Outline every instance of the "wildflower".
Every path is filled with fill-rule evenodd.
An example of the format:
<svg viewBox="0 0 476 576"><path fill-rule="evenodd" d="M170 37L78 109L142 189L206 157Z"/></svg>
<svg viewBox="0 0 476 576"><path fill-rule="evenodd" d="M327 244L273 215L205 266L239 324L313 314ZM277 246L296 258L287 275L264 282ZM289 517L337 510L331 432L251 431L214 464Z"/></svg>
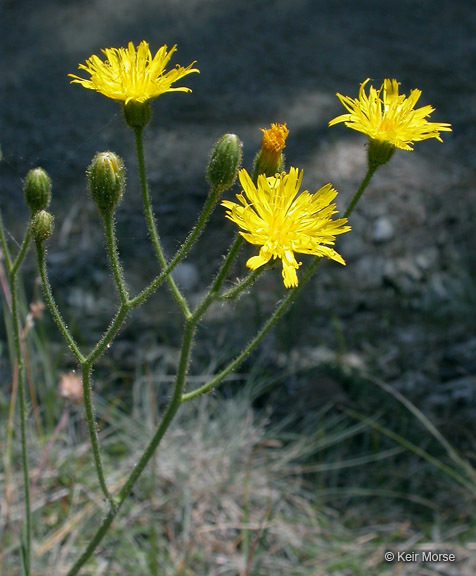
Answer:
<svg viewBox="0 0 476 576"><path fill-rule="evenodd" d="M165 68L176 49L176 44L167 53L167 46L163 45L152 58L147 41L142 41L136 49L131 41L126 48L110 48L101 50L106 57L105 62L95 55L87 59L85 64L79 64L78 68L87 72L92 77L88 80L70 73L73 83L80 83L83 87L99 92L107 97L127 104L132 101L139 103L145 103L164 93L176 91L190 92L191 88L183 87L170 87L186 75L200 71L192 67L195 62L186 67L179 66L165 73Z"/></svg>
<svg viewBox="0 0 476 576"><path fill-rule="evenodd" d="M403 94L399 94L399 84L396 80L385 79L379 90L370 86L368 95L364 90L369 78L361 84L358 98L354 99L337 93L337 96L348 112L331 120L329 126L342 122L348 127L368 135L370 139L390 146L393 152L393 147L405 150L412 150L413 142L434 138L442 142L439 131L451 131L450 124L429 122L425 119L435 110L429 105L416 109L414 108L421 95L421 91L417 89L411 90L408 98Z"/></svg>
<svg viewBox="0 0 476 576"><path fill-rule="evenodd" d="M297 196L302 180L302 170L291 167L289 173L278 174L274 177L259 176L256 186L245 169L240 170L239 177L244 192L236 196L240 204L230 201L223 201L222 205L227 209L226 217L231 220L243 230L240 234L250 243L261 246L259 255L251 257L247 262L248 268L255 270L272 259L280 258L283 266L282 274L285 287L290 288L298 285L297 270L302 263L296 261L294 252L324 256L345 265L343 258L331 247L335 242L335 236L350 230L346 218L332 220L331 216L336 213L335 204L330 204L337 193L329 183L313 194L305 190Z"/></svg>
<svg viewBox="0 0 476 576"><path fill-rule="evenodd" d="M260 129L263 133L262 144L262 149L269 154L276 154L282 151L285 147L285 141L289 133L285 123L284 124L278 123L271 123L271 129Z"/></svg>
<svg viewBox="0 0 476 576"><path fill-rule="evenodd" d="M289 132L285 123L272 123L270 129L260 129L263 133L261 148L254 161L253 180L255 183L259 174L264 174L267 176L272 176L281 169L284 156L281 151L285 148L285 142Z"/></svg>

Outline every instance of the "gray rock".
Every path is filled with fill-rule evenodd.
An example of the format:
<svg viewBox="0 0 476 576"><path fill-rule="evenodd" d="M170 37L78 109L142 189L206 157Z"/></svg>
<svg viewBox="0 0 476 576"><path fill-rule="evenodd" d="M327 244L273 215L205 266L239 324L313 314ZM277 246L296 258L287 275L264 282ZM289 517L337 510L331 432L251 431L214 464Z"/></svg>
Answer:
<svg viewBox="0 0 476 576"><path fill-rule="evenodd" d="M430 270L435 268L438 264L439 253L437 248L432 246L423 250L415 256L415 261L416 265L424 272L428 272Z"/></svg>
<svg viewBox="0 0 476 576"><path fill-rule="evenodd" d="M394 239L395 234L395 230L393 225L391 221L386 217L379 217L374 223L372 234L372 241L377 244L388 242Z"/></svg>
<svg viewBox="0 0 476 576"><path fill-rule="evenodd" d="M365 288L376 288L382 285L382 280L385 270L385 260L381 257L373 255L365 255L358 260L353 266L353 273L356 278L358 278L360 285Z"/></svg>
<svg viewBox="0 0 476 576"><path fill-rule="evenodd" d="M387 262L385 266L384 279L398 290L405 294L411 294L418 290L419 285L422 279L422 272L411 259L402 257L398 259Z"/></svg>

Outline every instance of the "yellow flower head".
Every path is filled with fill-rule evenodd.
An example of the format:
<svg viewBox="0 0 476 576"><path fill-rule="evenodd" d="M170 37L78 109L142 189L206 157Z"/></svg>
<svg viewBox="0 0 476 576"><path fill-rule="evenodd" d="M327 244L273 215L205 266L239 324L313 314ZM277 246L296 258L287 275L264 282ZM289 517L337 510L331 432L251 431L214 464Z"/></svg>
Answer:
<svg viewBox="0 0 476 576"><path fill-rule="evenodd" d="M296 271L302 263L296 261L294 252L326 257L345 264L341 256L331 248L335 242L335 236L350 230L346 218L332 220L331 216L336 213L335 204L331 204L337 193L329 183L312 195L306 190L298 194L302 179L302 170L291 167L288 173L277 174L273 177L259 176L256 187L245 169L240 170L239 177L243 192L237 195L238 203L223 200L222 204L227 210L226 216L243 230L240 234L251 244L261 246L259 254L249 259L246 264L253 271L273 259L281 258L283 267L282 274L285 288L297 286L298 282Z"/></svg>
<svg viewBox="0 0 476 576"><path fill-rule="evenodd" d="M446 123L433 123L426 120L435 109L428 105L414 110L414 108L421 95L421 90L412 89L408 98L403 94L399 94L398 88L399 84L396 80L385 79L379 90L370 86L368 96L364 89L369 80L368 78L361 84L358 98L354 99L337 93L339 99L349 113L337 117L329 122L329 126L342 122L348 127L366 134L372 139L387 143L404 150L413 150L412 146L414 142L431 138L435 138L441 142L440 131L451 131L450 124Z"/></svg>
<svg viewBox="0 0 476 576"><path fill-rule="evenodd" d="M282 151L285 147L285 141L289 133L285 123L271 123L271 127L268 129L260 129L263 133L262 144L262 149L271 152L278 153Z"/></svg>
<svg viewBox="0 0 476 576"><path fill-rule="evenodd" d="M263 133L261 148L254 159L252 180L256 182L258 175L262 174L271 176L280 171L282 166L284 157L282 151L285 147L285 142L289 132L285 123L272 123L270 129L260 129Z"/></svg>
<svg viewBox="0 0 476 576"><path fill-rule="evenodd" d="M95 55L87 59L85 64L79 64L78 68L90 74L90 79L85 79L73 74L68 75L73 78L72 83L78 83L88 89L94 90L110 98L127 104L132 101L144 103L149 101L164 93L176 91L191 92L188 87L171 87L173 83L191 73L199 72L199 70L192 67L195 62L186 67L178 66L165 73L165 68L176 49L175 44L167 53L167 45L162 45L153 58L147 41L142 41L136 49L131 41L126 48L110 48L101 50L106 57L105 62Z"/></svg>

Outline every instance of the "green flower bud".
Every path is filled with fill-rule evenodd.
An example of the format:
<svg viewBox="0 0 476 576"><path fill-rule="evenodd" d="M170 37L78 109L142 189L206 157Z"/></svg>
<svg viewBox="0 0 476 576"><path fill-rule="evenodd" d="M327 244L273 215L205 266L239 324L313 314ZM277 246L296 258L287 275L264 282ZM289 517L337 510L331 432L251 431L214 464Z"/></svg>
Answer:
<svg viewBox="0 0 476 576"><path fill-rule="evenodd" d="M44 210L40 210L35 213L32 217L30 224L30 228L34 239L39 242L42 242L48 239L51 235L53 231L54 227L54 218L51 213Z"/></svg>
<svg viewBox="0 0 476 576"><path fill-rule="evenodd" d="M132 100L123 105L123 116L128 126L134 129L138 128L142 129L149 123L151 116L151 110L149 102L139 102Z"/></svg>
<svg viewBox="0 0 476 576"><path fill-rule="evenodd" d="M370 138L368 145L368 163L370 168L375 168L388 162L392 157L395 151L395 146L391 143L387 141L375 139Z"/></svg>
<svg viewBox="0 0 476 576"><path fill-rule="evenodd" d="M211 152L210 159L207 169L207 178L211 185L220 192L229 189L234 183L236 179L238 171L241 165L242 155L242 143L236 134L224 134L216 143Z"/></svg>
<svg viewBox="0 0 476 576"><path fill-rule="evenodd" d="M96 154L87 170L88 184L90 193L92 198L95 202L101 214L109 214L114 210L122 196L125 188L125 168L121 158L112 152L107 151Z"/></svg>
<svg viewBox="0 0 476 576"><path fill-rule="evenodd" d="M23 186L25 202L33 214L44 209L49 205L51 198L51 180L47 173L42 168L38 167L29 171L25 179Z"/></svg>

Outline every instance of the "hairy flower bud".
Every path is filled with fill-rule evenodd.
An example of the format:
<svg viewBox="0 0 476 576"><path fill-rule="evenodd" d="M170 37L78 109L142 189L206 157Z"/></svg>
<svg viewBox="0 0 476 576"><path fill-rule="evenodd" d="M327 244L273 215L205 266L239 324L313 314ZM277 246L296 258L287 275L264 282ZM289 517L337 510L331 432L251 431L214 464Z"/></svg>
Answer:
<svg viewBox="0 0 476 576"><path fill-rule="evenodd" d="M39 242L42 242L48 239L51 235L53 231L54 227L54 219L53 215L45 210L41 210L34 213L30 222L30 228L34 239Z"/></svg>
<svg viewBox="0 0 476 576"><path fill-rule="evenodd" d="M207 177L211 185L220 192L229 189L234 183L236 179L238 171L241 165L242 155L242 143L236 134L224 134L216 143L212 149L209 163L207 169Z"/></svg>
<svg viewBox="0 0 476 576"><path fill-rule="evenodd" d="M125 189L125 168L121 158L112 152L107 151L96 154L87 170L88 184L90 193L98 208L102 215L108 214L112 213L119 201Z"/></svg>
<svg viewBox="0 0 476 576"><path fill-rule="evenodd" d="M23 186L25 202L33 214L46 208L49 204L51 199L51 180L46 171L39 167L29 171L25 179Z"/></svg>

